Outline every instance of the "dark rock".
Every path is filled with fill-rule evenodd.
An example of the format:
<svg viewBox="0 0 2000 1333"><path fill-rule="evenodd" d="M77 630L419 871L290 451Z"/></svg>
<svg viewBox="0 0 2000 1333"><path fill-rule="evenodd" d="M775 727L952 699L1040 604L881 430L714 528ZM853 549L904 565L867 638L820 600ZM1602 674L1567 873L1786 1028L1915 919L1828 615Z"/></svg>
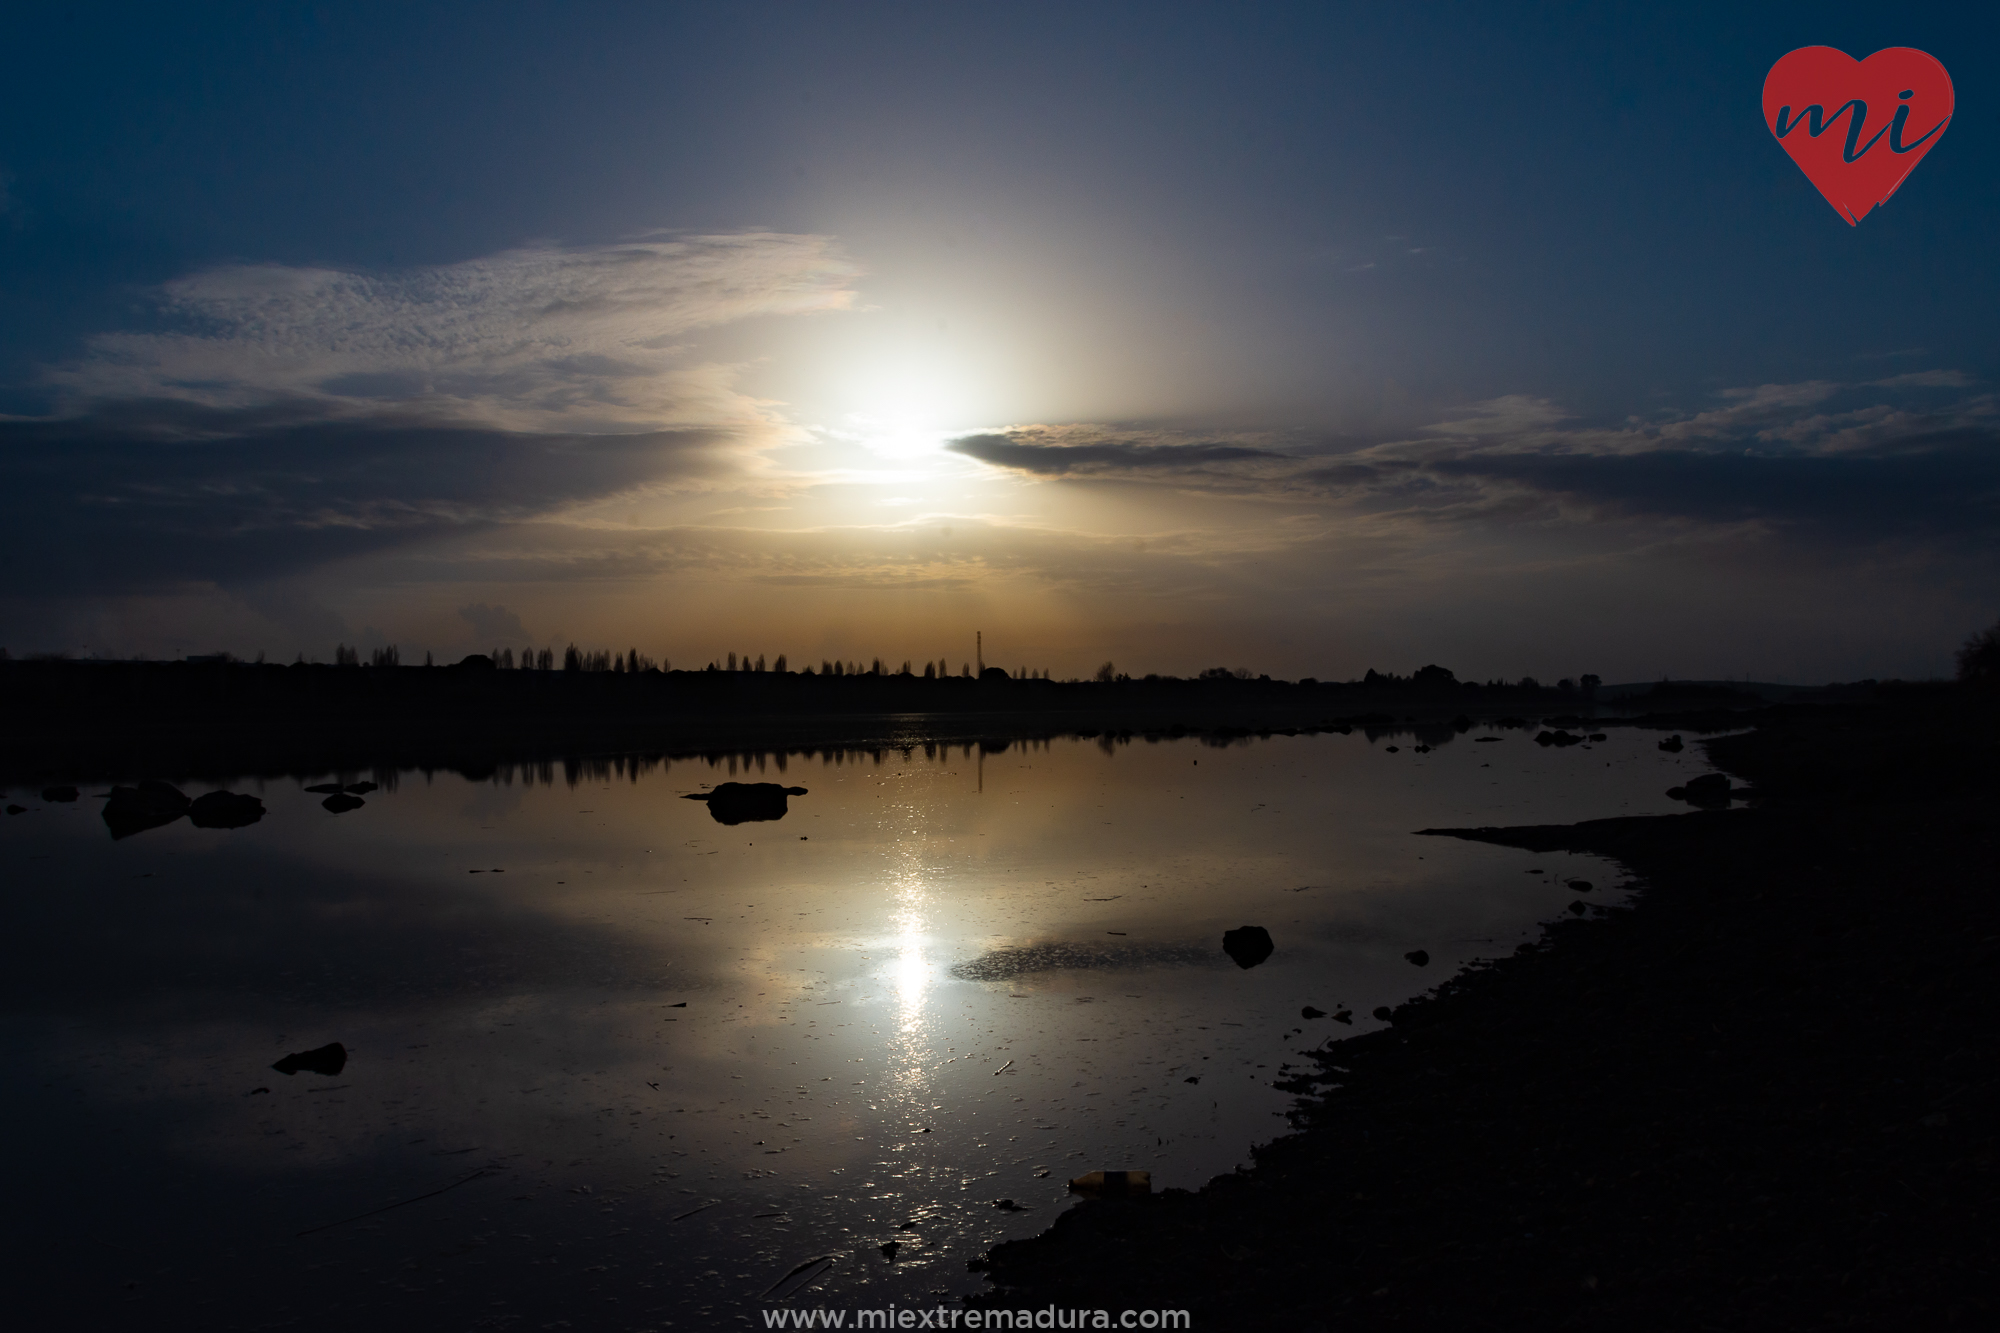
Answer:
<svg viewBox="0 0 2000 1333"><path fill-rule="evenodd" d="M158 781L144 781L133 787L113 786L102 815L115 840L173 822L187 813L191 801L171 784Z"/></svg>
<svg viewBox="0 0 2000 1333"><path fill-rule="evenodd" d="M1419 949L1408 952L1404 956L1408 962L1420 967L1429 965L1430 957L1425 950Z"/></svg>
<svg viewBox="0 0 2000 1333"><path fill-rule="evenodd" d="M234 829L256 823L264 816L265 808L261 800L253 796L222 791L213 791L193 800L188 809L189 822L198 827L216 829Z"/></svg>
<svg viewBox="0 0 2000 1333"><path fill-rule="evenodd" d="M1386 753L1399 753L1399 747L1392 745L1386 747Z"/></svg>
<svg viewBox="0 0 2000 1333"><path fill-rule="evenodd" d="M378 784L372 781L359 781L345 786L344 791L353 794L362 795L378 790Z"/></svg>
<svg viewBox="0 0 2000 1333"><path fill-rule="evenodd" d="M337 794L342 792L346 789L339 783L325 783L305 787L303 790L309 793L324 795Z"/></svg>
<svg viewBox="0 0 2000 1333"><path fill-rule="evenodd" d="M1393 1020L1393 1011L1387 1006L1378 1006L1372 1012L1372 1016L1378 1020L1386 1022Z"/></svg>
<svg viewBox="0 0 2000 1333"><path fill-rule="evenodd" d="M1420 744L1412 748L1415 753L1431 753L1432 747L1426 744Z"/></svg>
<svg viewBox="0 0 2000 1333"><path fill-rule="evenodd" d="M1580 879L1571 879L1566 882L1566 886L1574 891L1583 892L1591 891L1594 887L1591 881Z"/></svg>
<svg viewBox="0 0 2000 1333"><path fill-rule="evenodd" d="M1581 916L1585 914L1588 909L1588 905L1579 900L1573 902L1569 905L1567 910L1576 915Z"/></svg>
<svg viewBox="0 0 2000 1333"><path fill-rule="evenodd" d="M1007 1212L1022 1211L1023 1207L1010 1198L994 1200L992 1206L998 1210Z"/></svg>
<svg viewBox="0 0 2000 1333"><path fill-rule="evenodd" d="M1582 743L1582 737L1561 729L1552 731L1546 730L1537 733L1534 739L1537 744L1544 746L1566 747Z"/></svg>
<svg viewBox="0 0 2000 1333"><path fill-rule="evenodd" d="M16 815L27 812L27 808L14 804L9 804L6 808L6 813L10 815Z"/></svg>
<svg viewBox="0 0 2000 1333"><path fill-rule="evenodd" d="M1680 735L1676 734L1658 743L1657 748L1662 751L1671 752L1680 752L1685 748Z"/></svg>
<svg viewBox="0 0 2000 1333"><path fill-rule="evenodd" d="M1190 1076L1184 1079L1184 1083L1192 1085L1200 1082L1199 1076Z"/></svg>
<svg viewBox="0 0 2000 1333"><path fill-rule="evenodd" d="M332 813L338 814L364 807L365 802L362 798L341 792L327 796L322 802L322 807Z"/></svg>
<svg viewBox="0 0 2000 1333"><path fill-rule="evenodd" d="M1344 1009L1337 1012L1332 1015L1333 1021L1348 1025L1352 1025L1352 1011Z"/></svg>
<svg viewBox="0 0 2000 1333"><path fill-rule="evenodd" d="M1492 736L1481 737L1476 739L1475 743L1499 743L1503 738Z"/></svg>
<svg viewBox="0 0 2000 1333"><path fill-rule="evenodd" d="M685 799L707 801L711 816L716 822L726 825L782 819L788 812L788 797L808 793L804 787L787 787L773 783L748 783L724 782L706 793L689 794Z"/></svg>
<svg viewBox="0 0 2000 1333"><path fill-rule="evenodd" d="M301 1071L312 1072L328 1076L335 1076L341 1073L347 1061L347 1053L343 1045L336 1041L310 1051L291 1053L273 1065L272 1069L289 1076Z"/></svg>
<svg viewBox="0 0 2000 1333"><path fill-rule="evenodd" d="M1589 733L1587 739L1591 742L1605 742L1608 738L1606 734L1602 733Z"/></svg>
<svg viewBox="0 0 2000 1333"><path fill-rule="evenodd" d="M891 1240L882 1244L879 1249L885 1258L893 1261L900 1247L899 1242Z"/></svg>
<svg viewBox="0 0 2000 1333"><path fill-rule="evenodd" d="M1309 1005L1302 1008L1301 1012L1301 1016L1306 1019L1314 1019L1325 1016L1325 1012Z"/></svg>
<svg viewBox="0 0 2000 1333"><path fill-rule="evenodd" d="M1268 931L1260 926L1246 926L1225 932L1222 943L1223 950L1239 967L1247 970L1267 960L1274 952L1274 944Z"/></svg>
<svg viewBox="0 0 2000 1333"><path fill-rule="evenodd" d="M78 789L72 786L53 786L42 789L41 797L44 801L53 802L75 802L78 798Z"/></svg>

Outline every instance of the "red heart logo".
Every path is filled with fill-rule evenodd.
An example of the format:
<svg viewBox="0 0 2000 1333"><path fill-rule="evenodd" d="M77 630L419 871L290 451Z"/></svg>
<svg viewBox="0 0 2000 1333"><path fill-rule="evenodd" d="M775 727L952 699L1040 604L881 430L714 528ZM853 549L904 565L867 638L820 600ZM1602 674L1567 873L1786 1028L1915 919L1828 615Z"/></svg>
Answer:
<svg viewBox="0 0 2000 1333"><path fill-rule="evenodd" d="M1769 129L1821 193L1851 226L1889 197L1942 136L1954 108L1953 86L1943 65L1927 53L1908 47L1885 48L1859 61L1832 47L1814 46L1793 50L1774 63L1763 85L1763 111Z"/></svg>

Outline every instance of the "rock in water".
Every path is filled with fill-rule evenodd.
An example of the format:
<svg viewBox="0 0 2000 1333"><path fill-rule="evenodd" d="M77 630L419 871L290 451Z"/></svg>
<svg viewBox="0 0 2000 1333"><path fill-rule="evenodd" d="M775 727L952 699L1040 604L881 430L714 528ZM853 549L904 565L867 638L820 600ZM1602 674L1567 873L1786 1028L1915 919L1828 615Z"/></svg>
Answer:
<svg viewBox="0 0 2000 1333"><path fill-rule="evenodd" d="M309 1051L289 1054L271 1067L275 1070L289 1076L301 1071L312 1072L328 1076L337 1076L343 1070L347 1060L347 1053L343 1045L337 1041Z"/></svg>
<svg viewBox="0 0 2000 1333"><path fill-rule="evenodd" d="M1425 950L1419 949L1407 952L1404 956L1408 962L1420 967L1429 965L1430 957Z"/></svg>
<svg viewBox="0 0 2000 1333"><path fill-rule="evenodd" d="M340 791L326 797L322 802L323 808L335 814L342 813L364 807L365 801L361 798Z"/></svg>
<svg viewBox="0 0 2000 1333"><path fill-rule="evenodd" d="M1662 751L1671 752L1680 752L1684 747L1681 735L1676 734L1658 743L1657 748Z"/></svg>
<svg viewBox="0 0 2000 1333"><path fill-rule="evenodd" d="M807 789L800 787L787 787L773 783L749 783L725 782L705 793L689 794L685 799L704 801L708 803L711 816L716 822L726 825L782 819L788 812L788 800L790 796L807 794Z"/></svg>
<svg viewBox="0 0 2000 1333"><path fill-rule="evenodd" d="M378 789L378 784L372 781L359 781L348 785L343 789L350 794L364 795Z"/></svg>
<svg viewBox="0 0 2000 1333"><path fill-rule="evenodd" d="M265 808L261 800L253 796L222 791L213 791L195 799L188 808L189 821L197 827L216 829L234 829L256 823L264 816Z"/></svg>
<svg viewBox="0 0 2000 1333"><path fill-rule="evenodd" d="M335 783L325 783L305 787L304 790L309 793L325 795L330 794L337 794L345 790L341 784Z"/></svg>
<svg viewBox="0 0 2000 1333"><path fill-rule="evenodd" d="M1260 926L1246 926L1225 932L1222 943L1223 950L1239 967L1247 970L1265 961L1273 954L1275 946L1267 930Z"/></svg>
<svg viewBox="0 0 2000 1333"><path fill-rule="evenodd" d="M115 840L170 823L187 813L190 803L186 796L168 783L157 781L143 781L136 787L114 786L103 812L103 817Z"/></svg>
<svg viewBox="0 0 2000 1333"><path fill-rule="evenodd" d="M1300 1017L1310 1020L1325 1016L1325 1012L1318 1009L1309 1005L1302 1008Z"/></svg>

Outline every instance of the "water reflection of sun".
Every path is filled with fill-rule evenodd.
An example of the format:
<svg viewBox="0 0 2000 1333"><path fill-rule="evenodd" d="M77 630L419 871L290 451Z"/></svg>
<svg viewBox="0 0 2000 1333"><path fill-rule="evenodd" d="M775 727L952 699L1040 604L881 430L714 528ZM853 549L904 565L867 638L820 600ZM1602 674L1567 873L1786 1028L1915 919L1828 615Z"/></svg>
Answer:
<svg viewBox="0 0 2000 1333"><path fill-rule="evenodd" d="M925 875L913 867L892 881L895 959L887 967L896 1005L896 1032L891 1057L897 1067L897 1080L907 1092L915 1092L929 1085L930 1021L926 1003L934 982L933 967L928 957L930 913L933 896Z"/></svg>

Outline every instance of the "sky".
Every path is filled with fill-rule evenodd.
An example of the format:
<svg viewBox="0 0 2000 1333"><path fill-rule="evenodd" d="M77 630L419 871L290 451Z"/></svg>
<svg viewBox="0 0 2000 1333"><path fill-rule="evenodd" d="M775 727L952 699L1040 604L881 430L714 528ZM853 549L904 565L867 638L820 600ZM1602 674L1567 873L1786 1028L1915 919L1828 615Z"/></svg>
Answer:
<svg viewBox="0 0 2000 1333"><path fill-rule="evenodd" d="M1990 94L2000 67L2000 19L1981 6L286 4L21 6L0 23L12 59L0 106L0 642L14 654L331 656L337 642L446 659L499 647L630 647L680 668L737 655L965 662L983 632L989 665L1188 674L1213 666L1334 680L1440 662L1464 677L1850 679L1948 675L1956 645L2000 616L2000 152ZM1895 196L1850 227L1766 129L1760 90L1779 56L1809 46L1924 49L1950 71L1958 108Z"/></svg>

